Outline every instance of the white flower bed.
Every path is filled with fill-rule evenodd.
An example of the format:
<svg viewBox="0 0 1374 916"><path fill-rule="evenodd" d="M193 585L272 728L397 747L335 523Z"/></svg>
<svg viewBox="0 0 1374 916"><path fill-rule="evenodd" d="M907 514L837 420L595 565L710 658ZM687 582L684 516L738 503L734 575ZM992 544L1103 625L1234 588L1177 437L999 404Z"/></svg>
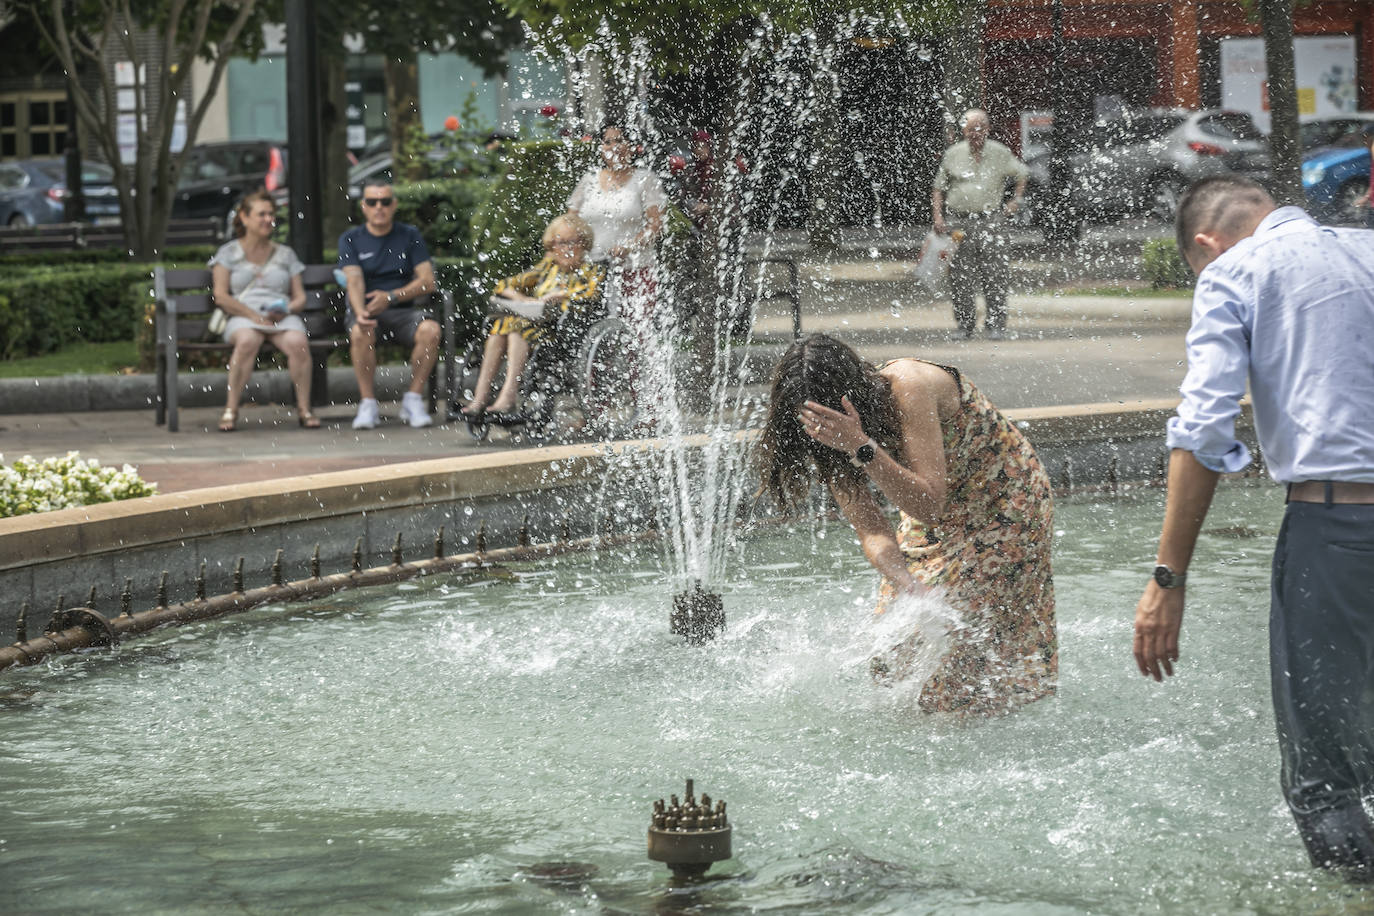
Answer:
<svg viewBox="0 0 1374 916"><path fill-rule="evenodd" d="M121 469L102 467L97 460L80 460L79 452L71 451L63 458L47 458L39 462L30 456L24 456L8 466L4 465L4 457L0 454L0 518L153 495L157 486L145 482L138 476L136 468L127 464Z"/></svg>

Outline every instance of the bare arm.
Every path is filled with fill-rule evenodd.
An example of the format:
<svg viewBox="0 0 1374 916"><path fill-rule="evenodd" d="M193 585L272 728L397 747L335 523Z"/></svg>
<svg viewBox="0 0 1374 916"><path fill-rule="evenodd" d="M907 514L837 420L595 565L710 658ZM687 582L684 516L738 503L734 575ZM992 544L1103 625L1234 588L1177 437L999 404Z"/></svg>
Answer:
<svg viewBox="0 0 1374 916"><path fill-rule="evenodd" d="M349 307L359 320L371 321L371 316L366 306L365 282L361 268L356 265L348 265L342 268L346 278L346 296Z"/></svg>
<svg viewBox="0 0 1374 916"><path fill-rule="evenodd" d="M936 187L932 192L931 202L932 210L932 224L934 231L938 234L945 234L944 209L944 204L945 194L943 189Z"/></svg>
<svg viewBox="0 0 1374 916"><path fill-rule="evenodd" d="M919 585L908 569L891 524L885 516L873 496L867 489L853 494L846 494L832 488L831 492L844 515L855 531L865 556L875 569L902 590L915 590Z"/></svg>
<svg viewBox="0 0 1374 916"><path fill-rule="evenodd" d="M300 313L304 308L306 297L302 276L301 274L296 274L291 278L290 289L290 294L287 307L289 312Z"/></svg>
<svg viewBox="0 0 1374 916"><path fill-rule="evenodd" d="M398 288L390 291L393 304L398 304L424 295L434 290L436 284L433 269L432 261L425 261L415 265L412 278L409 282Z"/></svg>
<svg viewBox="0 0 1374 916"><path fill-rule="evenodd" d="M899 461L884 449L878 448L873 460L864 466L869 477L888 500L908 515L932 526L943 516L947 494L947 486L942 433L939 417L939 393L943 384L953 385L953 381L942 369L914 362L889 375L902 429L904 461ZM842 399L844 414L811 401L807 402L799 419L809 436L822 444L851 455L871 438L862 426L860 418L846 397Z"/></svg>
<svg viewBox="0 0 1374 916"><path fill-rule="evenodd" d="M1158 561L1178 573L1185 572L1191 560L1197 538L1215 492L1219 474L1205 467L1189 451L1174 449L1171 454L1165 519L1158 549ZM1185 598L1185 588L1165 589L1150 581L1137 605L1133 649L1140 673L1160 681L1166 675L1173 676L1172 664L1179 658L1179 638Z"/></svg>

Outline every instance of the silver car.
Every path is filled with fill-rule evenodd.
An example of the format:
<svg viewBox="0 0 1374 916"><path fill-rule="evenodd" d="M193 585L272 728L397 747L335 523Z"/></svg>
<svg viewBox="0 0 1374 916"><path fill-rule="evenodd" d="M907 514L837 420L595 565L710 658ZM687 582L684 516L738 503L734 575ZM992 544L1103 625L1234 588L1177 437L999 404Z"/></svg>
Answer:
<svg viewBox="0 0 1374 916"><path fill-rule="evenodd" d="M1215 109L1196 111L1154 109L1095 123L1070 140L1074 151L1069 158L1071 208L1073 217L1113 217L1133 213L1149 213L1161 220L1172 222L1181 193L1195 180L1233 171L1265 182L1271 169L1268 143L1247 112ZM1043 223L1049 185L1049 156L1046 152L1029 161L1028 206L1032 222Z"/></svg>

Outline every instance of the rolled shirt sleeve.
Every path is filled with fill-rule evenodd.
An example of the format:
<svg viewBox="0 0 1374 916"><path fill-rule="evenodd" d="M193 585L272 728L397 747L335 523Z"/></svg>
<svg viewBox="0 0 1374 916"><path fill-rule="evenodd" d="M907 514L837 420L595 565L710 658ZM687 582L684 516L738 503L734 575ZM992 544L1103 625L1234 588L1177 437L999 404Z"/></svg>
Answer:
<svg viewBox="0 0 1374 916"><path fill-rule="evenodd" d="M1251 462L1251 451L1235 436L1235 421L1241 410L1240 402L1245 394L1250 365L1249 346L1252 312L1241 284L1221 271L1210 268L1203 271L1195 291L1192 324L1186 339L1188 370L1181 388L1182 400L1177 413L1167 424L1169 447L1189 451L1204 466L1216 472L1235 472L1243 469Z"/></svg>

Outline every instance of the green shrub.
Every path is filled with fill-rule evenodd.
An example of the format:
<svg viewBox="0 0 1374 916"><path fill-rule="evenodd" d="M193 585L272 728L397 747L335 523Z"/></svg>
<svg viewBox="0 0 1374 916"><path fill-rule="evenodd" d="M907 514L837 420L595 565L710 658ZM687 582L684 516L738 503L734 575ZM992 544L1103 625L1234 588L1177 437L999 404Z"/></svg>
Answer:
<svg viewBox="0 0 1374 916"><path fill-rule="evenodd" d="M8 271L0 285L0 359L51 353L71 343L129 340L134 334L143 301L132 291L142 288L144 297L152 276L150 266L126 263L120 264L84 264L57 266L40 266L24 271Z"/></svg>
<svg viewBox="0 0 1374 916"><path fill-rule="evenodd" d="M505 148L506 167L472 218L472 253L476 260L474 279L487 291L501 278L515 274L537 261L541 254L540 238L548 223L566 210L566 201L580 177L597 162L599 144L556 140L507 144Z"/></svg>
<svg viewBox="0 0 1374 916"><path fill-rule="evenodd" d="M52 250L0 255L0 266L7 275L14 269L25 269L37 266L67 266L97 264L126 264L130 262L129 252L118 248L104 249ZM216 246L178 246L165 249L163 255L163 263L185 267L204 265L214 253Z"/></svg>
<svg viewBox="0 0 1374 916"><path fill-rule="evenodd" d="M397 201L396 219L416 226L421 232L433 256L467 258L473 256L471 219L486 196L491 182L485 177L468 176L464 177L433 179L398 185L393 188Z"/></svg>
<svg viewBox="0 0 1374 916"><path fill-rule="evenodd" d="M1191 269L1181 256L1173 239L1151 239L1145 243L1142 253L1143 266L1145 277L1150 280L1152 287L1156 289L1187 289L1193 287L1195 279Z"/></svg>

